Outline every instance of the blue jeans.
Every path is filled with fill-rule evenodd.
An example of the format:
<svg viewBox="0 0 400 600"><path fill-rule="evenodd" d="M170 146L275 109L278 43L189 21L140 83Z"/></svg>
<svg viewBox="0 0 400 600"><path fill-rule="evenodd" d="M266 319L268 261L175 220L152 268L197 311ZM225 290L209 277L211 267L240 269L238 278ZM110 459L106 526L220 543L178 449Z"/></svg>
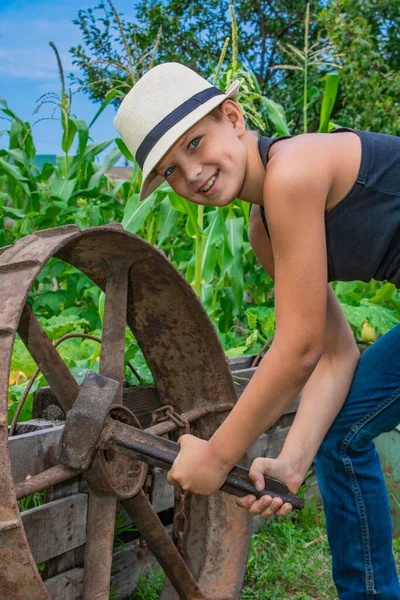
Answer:
<svg viewBox="0 0 400 600"><path fill-rule="evenodd" d="M390 508L379 457L373 439L380 434L394 429L400 423L400 325L397 325L374 343L360 358L349 393L341 410L322 443L315 460L316 471L326 517L328 539L332 555L332 572L340 600L400 600L400 587L392 551L392 537Z"/></svg>

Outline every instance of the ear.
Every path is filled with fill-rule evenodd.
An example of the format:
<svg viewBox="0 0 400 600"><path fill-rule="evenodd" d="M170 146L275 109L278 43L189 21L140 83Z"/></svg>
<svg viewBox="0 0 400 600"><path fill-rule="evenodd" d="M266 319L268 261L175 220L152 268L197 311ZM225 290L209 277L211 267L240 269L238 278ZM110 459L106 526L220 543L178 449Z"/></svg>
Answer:
<svg viewBox="0 0 400 600"><path fill-rule="evenodd" d="M238 104L230 99L226 99L221 105L221 110L223 114L233 127L236 131L239 137L245 133L246 129L244 118L241 110Z"/></svg>

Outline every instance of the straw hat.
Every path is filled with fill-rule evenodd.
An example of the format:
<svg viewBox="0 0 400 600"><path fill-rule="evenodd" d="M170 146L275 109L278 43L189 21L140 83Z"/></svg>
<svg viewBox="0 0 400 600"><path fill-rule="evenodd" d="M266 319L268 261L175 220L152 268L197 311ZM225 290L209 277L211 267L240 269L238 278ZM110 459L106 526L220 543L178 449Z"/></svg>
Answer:
<svg viewBox="0 0 400 600"><path fill-rule="evenodd" d="M158 65L147 72L134 86L123 100L114 120L114 125L141 168L143 172L143 180L140 195L141 200L148 197L165 179L152 170L172 146L185 132L227 98L235 100L238 93L239 81L233 82L225 93L213 86L205 79L183 64L170 62Z"/></svg>

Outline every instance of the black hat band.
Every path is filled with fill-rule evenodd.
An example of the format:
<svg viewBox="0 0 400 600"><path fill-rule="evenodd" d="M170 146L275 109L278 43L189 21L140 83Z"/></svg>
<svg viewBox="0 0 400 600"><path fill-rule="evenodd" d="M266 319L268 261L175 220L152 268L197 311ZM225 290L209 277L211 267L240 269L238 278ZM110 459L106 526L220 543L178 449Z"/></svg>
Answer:
<svg viewBox="0 0 400 600"><path fill-rule="evenodd" d="M196 94L184 102L165 117L149 132L140 145L136 154L136 160L142 170L145 160L152 149L164 134L184 117L194 111L199 106L215 96L225 94L216 87L210 87Z"/></svg>

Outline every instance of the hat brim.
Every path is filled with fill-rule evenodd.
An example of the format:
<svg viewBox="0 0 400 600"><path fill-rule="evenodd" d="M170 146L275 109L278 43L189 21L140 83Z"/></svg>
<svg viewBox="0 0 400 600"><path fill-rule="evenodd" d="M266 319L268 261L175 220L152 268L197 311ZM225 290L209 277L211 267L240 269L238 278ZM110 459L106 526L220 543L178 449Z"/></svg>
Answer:
<svg viewBox="0 0 400 600"><path fill-rule="evenodd" d="M228 88L225 94L216 96L201 105L183 118L160 138L146 158L143 167L143 173L142 184L140 192L140 200L144 200L166 180L157 174L154 170L156 166L168 151L182 135L200 120L225 100L230 99L235 100L238 94L240 82L235 80Z"/></svg>

